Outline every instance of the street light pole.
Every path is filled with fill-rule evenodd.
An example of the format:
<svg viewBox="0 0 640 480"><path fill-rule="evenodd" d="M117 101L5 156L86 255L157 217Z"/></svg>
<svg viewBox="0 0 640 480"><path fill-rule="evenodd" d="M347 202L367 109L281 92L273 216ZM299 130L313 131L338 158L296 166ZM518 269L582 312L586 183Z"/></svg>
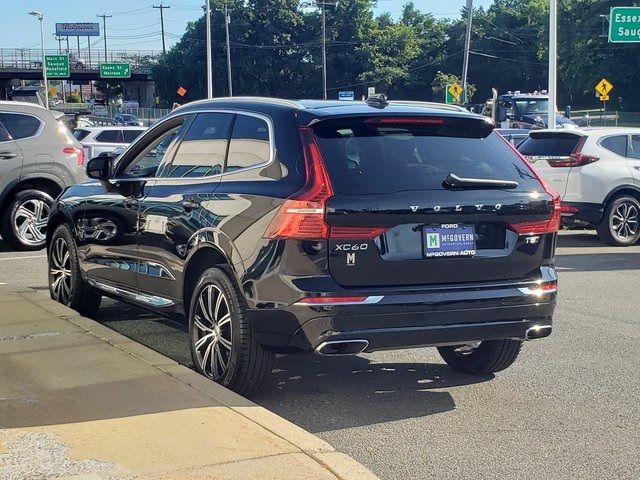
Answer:
<svg viewBox="0 0 640 480"><path fill-rule="evenodd" d="M325 2L321 2L322 14L322 69L323 75L322 79L323 83L323 99L326 100L327 98L327 69L326 46L326 6Z"/></svg>
<svg viewBox="0 0 640 480"><path fill-rule="evenodd" d="M467 83L468 71L470 48L470 44L472 29L473 5L473 0L467 0L466 4L467 16L467 24L465 41L464 58L463 62L462 83L463 93L462 93L465 103L468 102L467 95Z"/></svg>
<svg viewBox="0 0 640 480"><path fill-rule="evenodd" d="M36 11L32 11L28 14L37 17L40 22L41 45L42 57L42 69L45 91L44 98L45 108L49 110L48 91L48 82L46 70L45 52L44 29L43 23L44 19L44 13Z"/></svg>
<svg viewBox="0 0 640 480"><path fill-rule="evenodd" d="M213 73L212 69L211 46L211 19L210 0L205 0L206 33L206 37L207 73L207 98L212 100L213 96Z"/></svg>
<svg viewBox="0 0 640 480"><path fill-rule="evenodd" d="M549 44L549 66L548 91L549 97L548 118L547 127L552 130L556 130L556 108L557 86L557 0L550 0Z"/></svg>

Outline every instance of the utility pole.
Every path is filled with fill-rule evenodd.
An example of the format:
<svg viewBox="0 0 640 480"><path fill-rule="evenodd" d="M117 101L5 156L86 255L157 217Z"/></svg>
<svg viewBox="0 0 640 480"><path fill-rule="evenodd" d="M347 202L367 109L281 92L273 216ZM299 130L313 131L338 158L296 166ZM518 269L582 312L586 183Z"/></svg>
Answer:
<svg viewBox="0 0 640 480"><path fill-rule="evenodd" d="M232 78L231 63L230 40L229 31L230 17L228 13L228 9L226 4L224 8L225 22L226 41L227 65L228 87L228 93L229 97L233 96Z"/></svg>
<svg viewBox="0 0 640 480"><path fill-rule="evenodd" d="M103 31L104 47L105 63L109 62L108 61L107 44L107 38L106 19L113 16L104 14L96 16L103 19ZM107 109L109 105L108 86L108 82L105 81L105 97L106 103Z"/></svg>
<svg viewBox="0 0 640 480"><path fill-rule="evenodd" d="M107 36L106 19L112 17L112 15L108 15L104 14L102 15L98 15L96 16L103 19L103 31L104 47L105 63L108 62L107 53Z"/></svg>
<svg viewBox="0 0 640 480"><path fill-rule="evenodd" d="M326 43L327 43L326 36L326 7L331 6L335 7L335 2L319 1L315 1L315 6L321 7L322 33L322 75L323 95L323 99L327 100L327 66Z"/></svg>
<svg viewBox="0 0 640 480"><path fill-rule="evenodd" d="M152 8L160 10L161 28L163 53L166 53L165 38L164 27L163 10L166 9L170 8L170 6L164 6L161 2L159 6L153 5Z"/></svg>
<svg viewBox="0 0 640 480"><path fill-rule="evenodd" d="M556 129L556 112L557 80L557 0L550 0L549 46L549 62L548 95L549 93L548 119L547 128L554 130Z"/></svg>
<svg viewBox="0 0 640 480"><path fill-rule="evenodd" d="M213 77L211 51L211 19L210 0L205 0L206 31L206 38L207 72L207 98L212 100L213 96Z"/></svg>
<svg viewBox="0 0 640 480"><path fill-rule="evenodd" d="M468 103L467 92L467 82L469 61L470 49L470 45L472 28L473 6L473 0L466 0L467 20L467 24L465 41L464 58L463 62L462 83L463 92L462 92L464 103Z"/></svg>

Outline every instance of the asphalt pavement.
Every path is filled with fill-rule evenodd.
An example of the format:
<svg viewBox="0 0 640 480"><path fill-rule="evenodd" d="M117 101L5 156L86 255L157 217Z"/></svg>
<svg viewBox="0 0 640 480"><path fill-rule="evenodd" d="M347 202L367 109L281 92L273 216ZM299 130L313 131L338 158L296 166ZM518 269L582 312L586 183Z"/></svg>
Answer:
<svg viewBox="0 0 640 480"><path fill-rule="evenodd" d="M465 478L546 479L640 479L640 363L637 352L640 336L640 246L620 248L602 246L593 232L564 232L560 236L557 263L560 279L560 295L551 338L526 343L518 361L509 369L494 376L478 377L457 373L445 366L433 349L411 349L337 358L282 356L277 359L273 375L255 401L330 443L337 450L348 454L385 479ZM188 366L190 363L185 327L109 299L97 315L98 321ZM41 252L19 253L6 251L0 243L0 282L15 283L46 291L46 262Z"/></svg>

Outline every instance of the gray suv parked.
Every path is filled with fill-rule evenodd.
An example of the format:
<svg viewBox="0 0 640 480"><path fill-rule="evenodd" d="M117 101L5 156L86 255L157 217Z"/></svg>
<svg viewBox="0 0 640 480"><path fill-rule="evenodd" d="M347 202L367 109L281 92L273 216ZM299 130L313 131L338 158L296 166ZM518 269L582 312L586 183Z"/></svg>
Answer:
<svg viewBox="0 0 640 480"><path fill-rule="evenodd" d="M46 227L50 209L54 200L66 187L85 180L84 167L84 152L81 146L61 121L62 113L53 112L34 104L19 102L0 101L0 231L2 238L10 247L20 250L35 250L44 247L46 235Z"/></svg>

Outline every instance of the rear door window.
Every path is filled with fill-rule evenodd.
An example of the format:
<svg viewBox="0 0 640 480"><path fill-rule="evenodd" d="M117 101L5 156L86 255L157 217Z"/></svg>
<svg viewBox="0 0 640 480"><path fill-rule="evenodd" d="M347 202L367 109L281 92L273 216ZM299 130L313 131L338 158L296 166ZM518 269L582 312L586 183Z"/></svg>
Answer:
<svg viewBox="0 0 640 480"><path fill-rule="evenodd" d="M130 143L132 142L139 136L143 133L143 130L123 130L124 138L124 143Z"/></svg>
<svg viewBox="0 0 640 480"><path fill-rule="evenodd" d="M228 140L233 114L221 113L199 113L189 127L181 141L171 164L165 176L174 178L193 177L203 177L221 174L227 150Z"/></svg>
<svg viewBox="0 0 640 480"><path fill-rule="evenodd" d="M124 143L121 130L117 130L106 130L102 132L95 137L96 141L103 143Z"/></svg>
<svg viewBox="0 0 640 480"><path fill-rule="evenodd" d="M40 128L42 122L37 118L30 115L7 113L0 113L0 121L4 126L11 136L12 140L18 140L30 137L35 136Z"/></svg>
<svg viewBox="0 0 640 480"><path fill-rule="evenodd" d="M524 140L518 145L518 149L522 155L529 156L555 156L559 157L566 156L570 156L577 145L581 137L577 135L564 133L558 134L536 134L532 133L529 137Z"/></svg>
<svg viewBox="0 0 640 480"><path fill-rule="evenodd" d="M234 123L229 148L226 171L231 172L244 168L246 168L265 163L269 160L270 156L269 128L267 122L263 119L248 115L238 114Z"/></svg>
<svg viewBox="0 0 640 480"><path fill-rule="evenodd" d="M482 120L457 118L442 120L435 118L433 123L404 118L398 119L382 120L379 119L343 119L320 122L314 128L335 193L373 194L415 190L442 189L444 180L451 172L461 177L518 181L520 189L539 190L540 184L533 174L505 141Z"/></svg>
<svg viewBox="0 0 640 480"><path fill-rule="evenodd" d="M79 141L81 141L85 138L91 133L89 130L81 129L76 129L73 134L75 138Z"/></svg>
<svg viewBox="0 0 640 480"><path fill-rule="evenodd" d="M600 145L607 150L623 157L627 157L628 139L628 135L618 135L614 136L610 136L605 138L600 141Z"/></svg>

